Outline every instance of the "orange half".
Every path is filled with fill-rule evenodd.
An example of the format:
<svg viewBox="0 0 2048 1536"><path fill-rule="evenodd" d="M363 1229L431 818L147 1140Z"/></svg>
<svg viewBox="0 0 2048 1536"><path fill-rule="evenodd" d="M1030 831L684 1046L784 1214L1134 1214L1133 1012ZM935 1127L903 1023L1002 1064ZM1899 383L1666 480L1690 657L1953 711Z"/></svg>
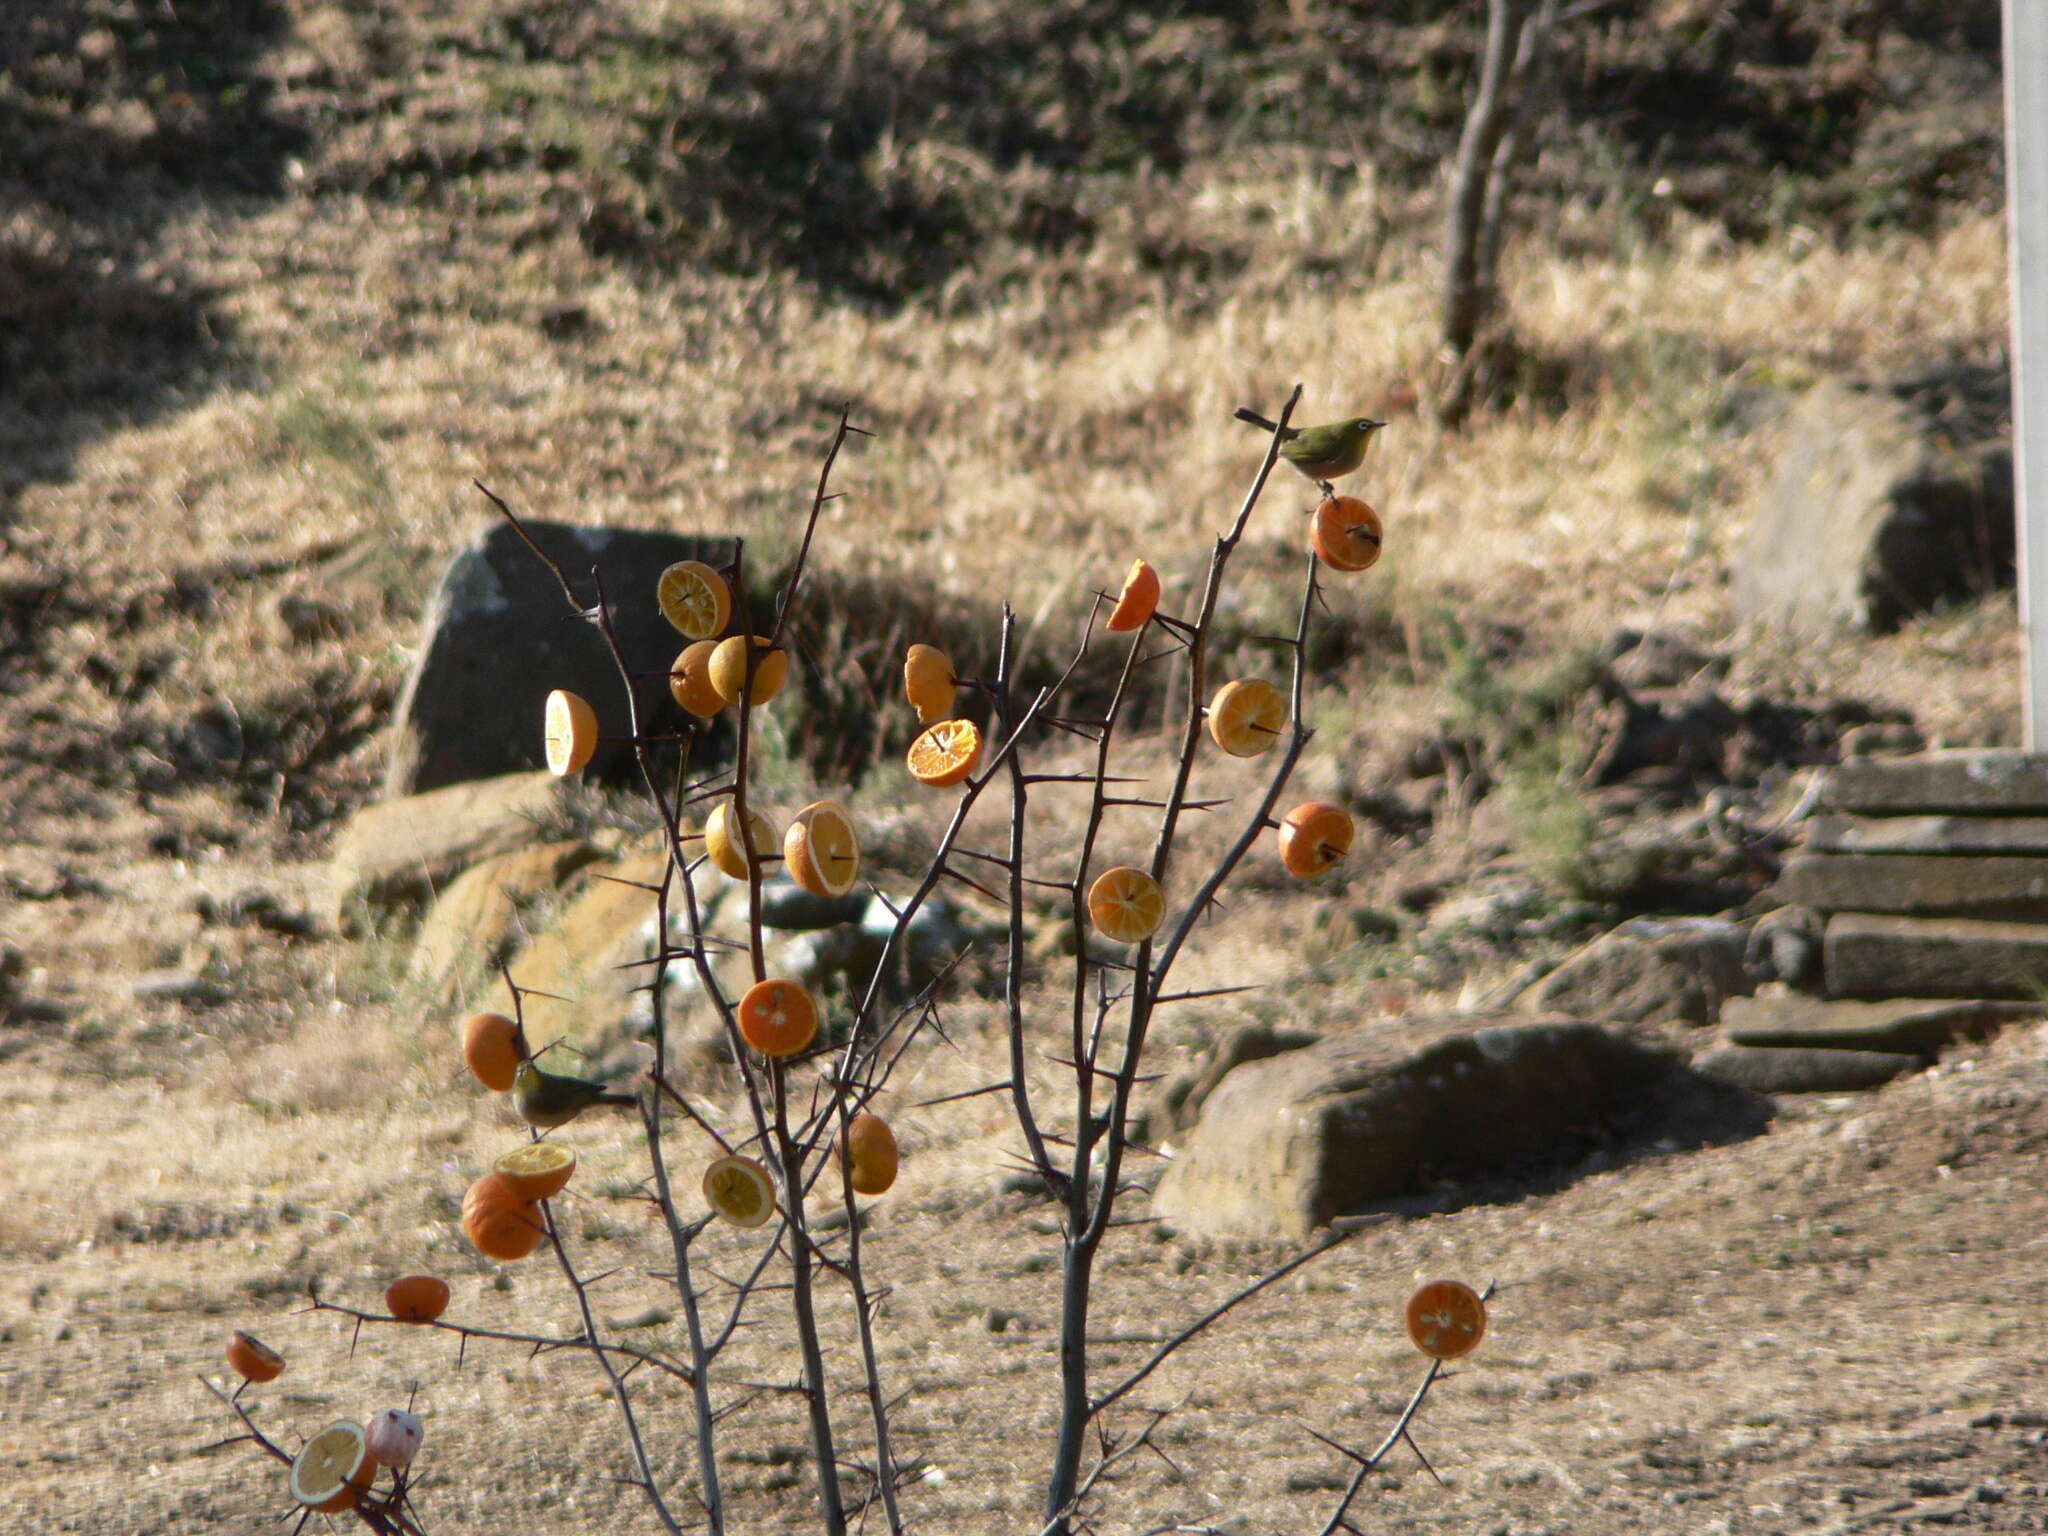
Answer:
<svg viewBox="0 0 2048 1536"><path fill-rule="evenodd" d="M1281 863L1290 873L1301 879L1313 878L1342 860L1351 847L1355 833L1353 818L1340 807L1326 802L1308 802L1295 806L1283 819L1277 836Z"/></svg>
<svg viewBox="0 0 2048 1536"><path fill-rule="evenodd" d="M516 1199L537 1201L551 1198L567 1185L577 1165L577 1153L562 1142L543 1140L526 1143L500 1156L493 1164L493 1170L503 1182L507 1191Z"/></svg>
<svg viewBox="0 0 2048 1536"><path fill-rule="evenodd" d="M983 740L980 730L973 722L963 719L947 719L929 726L912 743L907 754L908 769L918 781L932 787L948 787L961 783L974 772L982 756Z"/></svg>
<svg viewBox="0 0 2048 1536"><path fill-rule="evenodd" d="M1130 866L1118 866L1103 872L1090 887L1087 900L1090 917L1101 934L1125 945L1141 942L1155 932L1164 916L1164 892L1151 874Z"/></svg>
<svg viewBox="0 0 2048 1536"><path fill-rule="evenodd" d="M1228 682L1212 697L1208 714L1208 728L1213 739L1225 752L1238 757L1255 757L1272 750L1288 720L1287 701L1277 688L1264 679L1248 678Z"/></svg>
<svg viewBox="0 0 2048 1536"><path fill-rule="evenodd" d="M917 643L910 646L905 656L904 671L905 697L918 714L921 722L928 724L949 715L958 693L957 678L950 657L943 651L929 644Z"/></svg>
<svg viewBox="0 0 2048 1536"><path fill-rule="evenodd" d="M549 692L544 709L544 752L546 765L551 774L561 778L582 771L594 754L598 739L598 726L595 712L587 701L575 693L560 689Z"/></svg>
<svg viewBox="0 0 2048 1536"><path fill-rule="evenodd" d="M722 575L704 562L689 560L670 565L662 573L657 584L657 600L662 613L677 631L693 642L722 635L732 610L730 587Z"/></svg>
<svg viewBox="0 0 2048 1536"><path fill-rule="evenodd" d="M711 660L718 647L719 641L704 639L688 645L676 657L669 674L670 692L677 704L698 719L711 719L722 710L726 701L712 681L710 670Z"/></svg>
<svg viewBox="0 0 2048 1536"><path fill-rule="evenodd" d="M707 854L712 864L733 880L747 879L751 860L769 853L776 847L777 839L772 821L761 811L750 808L748 814L749 834L744 848L737 833L737 813L732 799L718 801L709 815L703 833Z"/></svg>
<svg viewBox="0 0 2048 1536"><path fill-rule="evenodd" d="M1139 629L1151 618L1157 607L1161 593L1161 581L1155 569L1143 558L1134 561L1127 575L1118 600L1106 621L1105 628L1111 632L1127 632Z"/></svg>
<svg viewBox="0 0 2048 1536"><path fill-rule="evenodd" d="M733 635L717 643L709 661L709 677L720 696L728 703L738 702L747 689L749 645L747 636ZM786 649L771 645L766 636L754 636L751 650L755 658L751 698L756 707L767 704L779 693L787 681L789 663Z"/></svg>
<svg viewBox="0 0 2048 1536"><path fill-rule="evenodd" d="M1381 556L1383 527L1379 515L1371 505L1359 498L1347 496L1326 497L1315 510L1311 545L1320 559L1336 570L1347 572L1362 571L1374 565Z"/></svg>
<svg viewBox="0 0 2048 1536"><path fill-rule="evenodd" d="M334 1513L354 1507L374 1481L379 1465L369 1450L364 1426L354 1421L344 1420L328 1425L310 1439L294 1459L289 1476L292 1498L320 1513Z"/></svg>
<svg viewBox="0 0 2048 1536"><path fill-rule="evenodd" d="M857 833L847 809L838 802L827 800L812 803L799 811L786 832L783 845L786 872L797 885L817 896L840 897L852 888L861 866Z"/></svg>
<svg viewBox="0 0 2048 1536"><path fill-rule="evenodd" d="M1484 1300L1468 1285L1452 1279L1423 1284L1409 1299L1405 1313L1406 1330L1418 1349L1437 1360L1455 1359L1470 1353L1483 1340L1488 1322Z"/></svg>
<svg viewBox="0 0 2048 1536"><path fill-rule="evenodd" d="M742 997L737 1009L740 1032L747 1042L766 1057L788 1057L803 1051L817 1035L818 1010L814 999L800 983L786 978L770 978L753 984Z"/></svg>
<svg viewBox="0 0 2048 1536"><path fill-rule="evenodd" d="M773 1184L767 1172L758 1161L742 1156L732 1155L718 1159L708 1166L702 1180L703 1194L712 1211L741 1228L756 1228L766 1223L774 1214L776 1207Z"/></svg>

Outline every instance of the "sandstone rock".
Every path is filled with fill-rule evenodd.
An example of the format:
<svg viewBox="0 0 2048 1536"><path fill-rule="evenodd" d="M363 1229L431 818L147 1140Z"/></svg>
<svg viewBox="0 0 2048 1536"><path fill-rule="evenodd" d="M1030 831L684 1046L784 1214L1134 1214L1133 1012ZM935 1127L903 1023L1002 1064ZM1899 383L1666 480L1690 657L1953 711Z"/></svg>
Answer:
<svg viewBox="0 0 2048 1536"><path fill-rule="evenodd" d="M1197 1060L1171 1075L1160 1087L1154 1110L1146 1116L1143 1139L1162 1140L1193 1126L1213 1089L1236 1067L1311 1046L1324 1037L1320 1032L1282 1027L1262 1022L1247 1022L1230 1031L1201 1054Z"/></svg>
<svg viewBox="0 0 2048 1536"><path fill-rule="evenodd" d="M425 615L417 660L398 700L385 794L404 795L541 765L541 716L548 691L562 687L585 696L598 715L601 743L586 773L600 777L627 760L628 723L619 674L596 625L576 618L553 574L510 526L496 520L451 559ZM652 601L659 574L669 564L689 558L720 565L731 559L731 540L523 520L527 534L565 569L584 603L597 601L591 570L598 567L625 663L640 677L643 701L665 703L660 676L684 644Z"/></svg>
<svg viewBox="0 0 2048 1536"><path fill-rule="evenodd" d="M589 842L578 840L545 844L495 856L467 869L445 888L429 910L414 941L409 967L414 977L435 987L444 1001L454 1001L462 978L511 955L517 949L523 913L539 898L560 888L573 874L600 856Z"/></svg>
<svg viewBox="0 0 2048 1536"><path fill-rule="evenodd" d="M1721 1044L1694 1057L1694 1069L1704 1076L1758 1093L1840 1093L1872 1088L1918 1068L1922 1063L1916 1055L1865 1050Z"/></svg>
<svg viewBox="0 0 2048 1536"><path fill-rule="evenodd" d="M1930 420L1915 390L1827 382L1808 392L1790 411L1785 437L1744 541L1732 560L1732 595L1737 616L1811 634L1839 626L1880 631L1947 598L1980 592L2009 576L2013 548L2014 500L2009 438L1959 444Z"/></svg>
<svg viewBox="0 0 2048 1536"><path fill-rule="evenodd" d="M1679 1143L1753 1131L1763 1123L1763 1110L1750 1096L1703 1082L1676 1060L1581 1020L1454 1016L1374 1024L1235 1069L1210 1094L1197 1128L1155 1192L1154 1209L1174 1227L1206 1236L1297 1239L1341 1216L1427 1189L1437 1181L1483 1178L1571 1159L1594 1140L1656 1135Z"/></svg>
<svg viewBox="0 0 2048 1536"><path fill-rule="evenodd" d="M543 825L556 811L560 784L544 771L457 784L437 791L380 802L360 809L339 835L329 866L329 900L333 918L351 928L365 908L373 917L425 903L466 868L486 858L541 841Z"/></svg>
<svg viewBox="0 0 2048 1536"><path fill-rule="evenodd" d="M1890 998L1878 1001L1829 1000L1803 996L1730 999L1722 1014L1722 1038L1729 1043L1762 1047L1802 1047L1908 1054L1929 1062L1950 1044L1989 1037L2011 1021L2041 1016L2048 1006L2008 1001Z"/></svg>
<svg viewBox="0 0 2048 1536"><path fill-rule="evenodd" d="M1899 760L1850 760L1827 769L1818 786L1817 799L1831 809L1891 815L1982 813L1997 816L2048 815L2048 757L2011 750L1947 749Z"/></svg>
<svg viewBox="0 0 2048 1536"><path fill-rule="evenodd" d="M1824 945L1824 970L1827 993L1839 997L1931 996L2038 1000L2048 969L2048 925L1979 919L1909 917L1839 912L1828 920Z"/></svg>
<svg viewBox="0 0 2048 1536"><path fill-rule="evenodd" d="M1747 937L1741 925L1714 918L1636 918L1625 922L1558 966L1524 994L1518 1005L1538 1011L1565 1013L1615 1024L1648 1025L1674 1023L1699 1027L1715 1020L1724 999L1754 990L1743 961Z"/></svg>
<svg viewBox="0 0 2048 1536"><path fill-rule="evenodd" d="M1992 855L1814 854L1794 858L1785 864L1775 890L1780 900L1824 910L2041 919L2048 916L2048 858Z"/></svg>

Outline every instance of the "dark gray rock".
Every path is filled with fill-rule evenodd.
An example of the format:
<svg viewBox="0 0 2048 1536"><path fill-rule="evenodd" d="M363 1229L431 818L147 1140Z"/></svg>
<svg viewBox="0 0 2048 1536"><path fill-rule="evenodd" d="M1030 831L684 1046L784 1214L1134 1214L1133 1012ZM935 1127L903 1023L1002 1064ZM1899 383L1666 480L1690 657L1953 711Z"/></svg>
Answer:
<svg viewBox="0 0 2048 1536"><path fill-rule="evenodd" d="M1744 541L1732 562L1732 595L1737 616L1811 634L1837 627L1883 630L1948 598L1978 594L2011 577L2014 497L2009 426L1990 416L1961 433L1956 418L1937 420L1949 402L1938 379L1875 385L1830 381L1811 390L1791 407L1782 443ZM1958 378L1955 388L1993 394L1996 381Z"/></svg>
<svg viewBox="0 0 2048 1536"><path fill-rule="evenodd" d="M1821 914L1809 908L1793 906L1775 909L1756 920L1751 926L1744 955L1745 968L1757 982L1777 980L1796 988L1813 988L1821 983L1825 921Z"/></svg>
<svg viewBox="0 0 2048 1536"><path fill-rule="evenodd" d="M450 561L425 615L417 660L400 696L384 793L397 796L542 765L542 710L548 692L558 687L581 694L596 710L602 742L586 773L602 777L629 762L627 708L618 672L597 626L575 616L553 574L510 526L496 521ZM653 596L661 570L685 558L723 565L733 557L730 539L526 521L525 530L569 574L581 602L596 603L592 567L599 569L617 636L644 705L663 723L676 715L661 675L686 643L659 613Z"/></svg>
<svg viewBox="0 0 2048 1536"><path fill-rule="evenodd" d="M1953 1043L1990 1037L2007 1023L2042 1016L2048 1005L2007 1001L1892 998L1875 1001L1833 1000L1801 996L1731 999L1722 1014L1722 1037L1727 1043L1765 1047L1804 1047L1909 1054L1928 1062Z"/></svg>
<svg viewBox="0 0 2048 1536"><path fill-rule="evenodd" d="M1154 1194L1154 1209L1173 1227L1199 1235L1297 1240L1340 1217L1454 1182L1523 1175L1578 1160L1592 1147L1637 1139L1670 1146L1754 1132L1766 1121L1766 1108L1752 1096L1699 1078L1677 1059L1584 1021L1482 1015L1384 1021L1234 1069L1210 1094L1196 1129Z"/></svg>
<svg viewBox="0 0 2048 1536"><path fill-rule="evenodd" d="M1825 853L1803 855L1786 862L1774 891L1780 900L1824 910L2033 919L2048 918L2048 857L2011 855Z"/></svg>
<svg viewBox="0 0 2048 1536"><path fill-rule="evenodd" d="M1824 974L1827 993L1837 997L1929 996L2039 1000L2048 977L2048 924L1964 918L1935 918L1840 912L1829 918L1824 943Z"/></svg>
<svg viewBox="0 0 2048 1536"><path fill-rule="evenodd" d="M2006 854L2048 857L2048 817L1981 815L1903 815L1864 817L1829 812L1815 817L1808 827L1805 846L1809 852L1881 854Z"/></svg>
<svg viewBox="0 0 2048 1536"><path fill-rule="evenodd" d="M1721 1044L1695 1057L1694 1070L1715 1080L1758 1093L1833 1093L1857 1091L1875 1087L1919 1068L1921 1061L1917 1055L1863 1050Z"/></svg>
<svg viewBox="0 0 2048 1536"><path fill-rule="evenodd" d="M764 927L787 931L806 931L828 928L859 921L868 910L872 898L865 891L851 891L840 897L819 896L805 890L786 877L776 876L762 881L761 910Z"/></svg>
<svg viewBox="0 0 2048 1536"><path fill-rule="evenodd" d="M1945 749L1901 759L1845 761L1826 770L1817 789L1818 802L1832 809L1887 815L1916 814L1982 814L2005 817L2048 814L2048 756L2004 749Z"/></svg>

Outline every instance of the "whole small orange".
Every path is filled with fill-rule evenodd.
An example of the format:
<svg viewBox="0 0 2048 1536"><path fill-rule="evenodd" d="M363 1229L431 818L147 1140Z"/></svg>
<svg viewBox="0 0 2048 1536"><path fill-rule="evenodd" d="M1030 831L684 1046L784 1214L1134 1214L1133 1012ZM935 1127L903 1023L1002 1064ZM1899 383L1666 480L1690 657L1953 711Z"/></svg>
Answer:
<svg viewBox="0 0 2048 1536"><path fill-rule="evenodd" d="M510 1091L523 1055L520 1046L520 1031L514 1020L500 1014L481 1011L466 1018L461 1026L464 1059L477 1079L493 1092Z"/></svg>
<svg viewBox="0 0 2048 1536"><path fill-rule="evenodd" d="M386 1308L393 1317L408 1323L427 1323L438 1319L446 1309L450 1298L450 1287L445 1280L433 1275L410 1275L395 1280L385 1289Z"/></svg>
<svg viewBox="0 0 2048 1536"><path fill-rule="evenodd" d="M737 702L748 689L747 678L750 651L747 636L734 635L718 642L710 658L708 671L711 682L726 703ZM772 646L766 636L755 636L752 643L753 673L751 688L752 703L757 707L766 704L780 692L787 680L789 665L788 654L782 647Z"/></svg>
<svg viewBox="0 0 2048 1536"><path fill-rule="evenodd" d="M710 670L711 660L720 642L707 639L688 644L675 658L669 674L670 692L677 704L697 718L709 719L719 714L727 702L713 683Z"/></svg>
<svg viewBox="0 0 2048 1536"><path fill-rule="evenodd" d="M545 1240L546 1230L542 1209L537 1202L521 1199L510 1190L502 1176L494 1172L475 1180L464 1197L461 1222L464 1233L482 1254L503 1261L519 1260L531 1254Z"/></svg>
<svg viewBox="0 0 2048 1536"><path fill-rule="evenodd" d="M844 1147L850 1185L855 1192L866 1195L880 1195L893 1186L900 1164L898 1145L892 1129L881 1117L864 1110L853 1115L848 1124Z"/></svg>

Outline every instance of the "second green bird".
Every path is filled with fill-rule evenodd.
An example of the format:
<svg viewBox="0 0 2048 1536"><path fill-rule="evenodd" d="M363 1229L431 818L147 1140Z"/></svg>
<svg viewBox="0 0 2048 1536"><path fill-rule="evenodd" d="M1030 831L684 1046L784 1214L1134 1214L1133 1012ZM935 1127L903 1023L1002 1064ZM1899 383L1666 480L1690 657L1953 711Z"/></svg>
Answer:
<svg viewBox="0 0 2048 1536"><path fill-rule="evenodd" d="M1353 472L1363 464L1375 435L1386 423L1367 418L1352 419L1302 428L1281 429L1280 456L1304 476L1322 485ZM1270 432L1276 430L1276 423L1248 409L1237 409L1236 417Z"/></svg>
<svg viewBox="0 0 2048 1536"><path fill-rule="evenodd" d="M528 1060L519 1065L512 1091L515 1106L523 1121L536 1128L551 1129L568 1123L592 1105L637 1106L638 1100L634 1095L609 1091L602 1084L573 1076L548 1072Z"/></svg>

